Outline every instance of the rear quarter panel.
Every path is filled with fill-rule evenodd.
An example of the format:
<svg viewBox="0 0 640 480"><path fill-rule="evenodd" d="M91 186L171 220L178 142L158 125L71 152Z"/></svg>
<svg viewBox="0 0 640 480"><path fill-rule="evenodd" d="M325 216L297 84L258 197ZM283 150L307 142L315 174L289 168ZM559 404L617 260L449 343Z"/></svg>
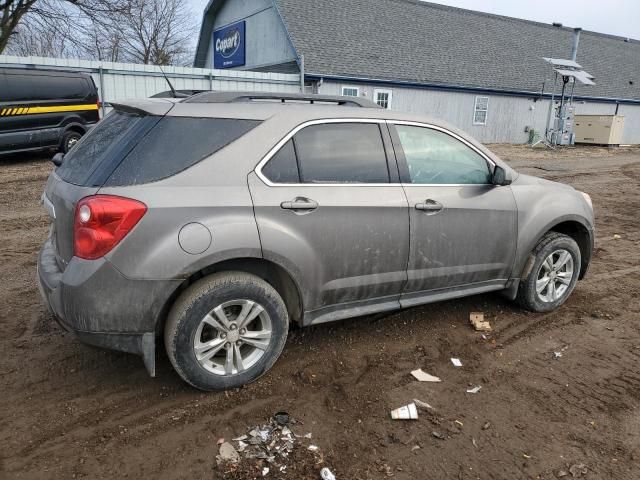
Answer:
<svg viewBox="0 0 640 480"><path fill-rule="evenodd" d="M253 167L247 142L251 143L251 133L184 171L166 179L142 185L122 187L102 187L98 193L117 195L136 199L146 204L148 211L139 223L107 257L121 273L130 278L147 279L163 279L186 278L204 268L221 261L236 258L262 258L262 252L250 194L247 184L247 174ZM179 235L182 228L189 223L201 223L211 234L211 244L202 253L194 254L188 253L180 246Z"/></svg>

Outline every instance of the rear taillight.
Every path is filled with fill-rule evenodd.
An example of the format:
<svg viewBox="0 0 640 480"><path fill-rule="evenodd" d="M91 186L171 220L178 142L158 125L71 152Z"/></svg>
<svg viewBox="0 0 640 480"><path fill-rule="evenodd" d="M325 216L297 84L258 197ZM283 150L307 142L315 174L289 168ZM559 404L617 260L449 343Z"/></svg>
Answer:
<svg viewBox="0 0 640 480"><path fill-rule="evenodd" d="M107 195L94 195L80 200L76 206L74 222L74 256L85 259L96 259L103 256L114 248L133 228L146 213L147 209L146 205L136 200L122 197Z"/></svg>

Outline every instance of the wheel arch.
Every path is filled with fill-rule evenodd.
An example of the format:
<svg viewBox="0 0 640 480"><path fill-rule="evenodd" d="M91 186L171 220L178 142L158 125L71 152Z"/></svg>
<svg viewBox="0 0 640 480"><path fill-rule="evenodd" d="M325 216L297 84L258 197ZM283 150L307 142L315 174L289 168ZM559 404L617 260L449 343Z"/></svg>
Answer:
<svg viewBox="0 0 640 480"><path fill-rule="evenodd" d="M64 124L60 132L59 139L59 147L62 148L65 135L70 131L73 131L83 135L87 132L87 128L83 124L76 122L69 122L71 123Z"/></svg>
<svg viewBox="0 0 640 480"><path fill-rule="evenodd" d="M551 231L564 234L574 239L580 248L581 258L580 273L578 278L581 279L586 275L593 252L594 240L594 236L593 231L586 220L579 216L573 215L560 217L547 224L540 230L538 235L532 240L526 249L526 256L519 271L522 272L520 278L526 277L528 273L528 269L532 263L529 259L531 252L544 236Z"/></svg>
<svg viewBox="0 0 640 480"><path fill-rule="evenodd" d="M156 326L156 335L160 338L170 309L177 299L186 288L198 280L215 273L227 271L238 271L253 274L264 280L276 289L285 303L291 321L302 326L303 306L303 299L299 286L292 275L283 267L269 260L253 257L242 257L223 260L212 264L190 274L170 296L161 311Z"/></svg>

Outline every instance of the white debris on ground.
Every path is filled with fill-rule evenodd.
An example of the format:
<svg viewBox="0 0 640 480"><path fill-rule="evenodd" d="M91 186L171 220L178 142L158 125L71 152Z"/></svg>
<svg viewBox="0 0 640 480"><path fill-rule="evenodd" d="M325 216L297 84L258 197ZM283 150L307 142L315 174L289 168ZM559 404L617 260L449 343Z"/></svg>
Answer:
<svg viewBox="0 0 640 480"><path fill-rule="evenodd" d="M290 420L287 414L282 413L282 415L276 414L269 424L247 428L247 433L232 439L236 447L229 442L222 443L219 447L218 463L231 463L236 464L243 461L256 461L269 466L264 466L261 471L263 477L269 477L273 474L279 472L286 473L290 457L295 447L306 449L314 455L316 464L321 464L324 459L319 447L310 443L312 433L307 433L299 435L294 433L289 426L290 422L294 424L294 420Z"/></svg>

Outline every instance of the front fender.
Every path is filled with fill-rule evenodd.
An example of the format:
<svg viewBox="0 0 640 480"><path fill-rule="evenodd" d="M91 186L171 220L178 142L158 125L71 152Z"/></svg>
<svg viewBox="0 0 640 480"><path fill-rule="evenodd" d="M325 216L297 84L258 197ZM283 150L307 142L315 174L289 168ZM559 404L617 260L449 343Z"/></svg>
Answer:
<svg viewBox="0 0 640 480"><path fill-rule="evenodd" d="M576 190L565 185L538 179L534 182L530 181L533 177L521 175L512 187L518 210L518 237L516 251L516 260L512 274L512 278L520 278L526 265L530 254L542 237L549 231L562 224L573 222L583 226L589 237L588 242L588 257L593 249L594 233L594 227L593 212L587 203ZM588 265L589 257L583 265L582 277L586 271L584 265Z"/></svg>

